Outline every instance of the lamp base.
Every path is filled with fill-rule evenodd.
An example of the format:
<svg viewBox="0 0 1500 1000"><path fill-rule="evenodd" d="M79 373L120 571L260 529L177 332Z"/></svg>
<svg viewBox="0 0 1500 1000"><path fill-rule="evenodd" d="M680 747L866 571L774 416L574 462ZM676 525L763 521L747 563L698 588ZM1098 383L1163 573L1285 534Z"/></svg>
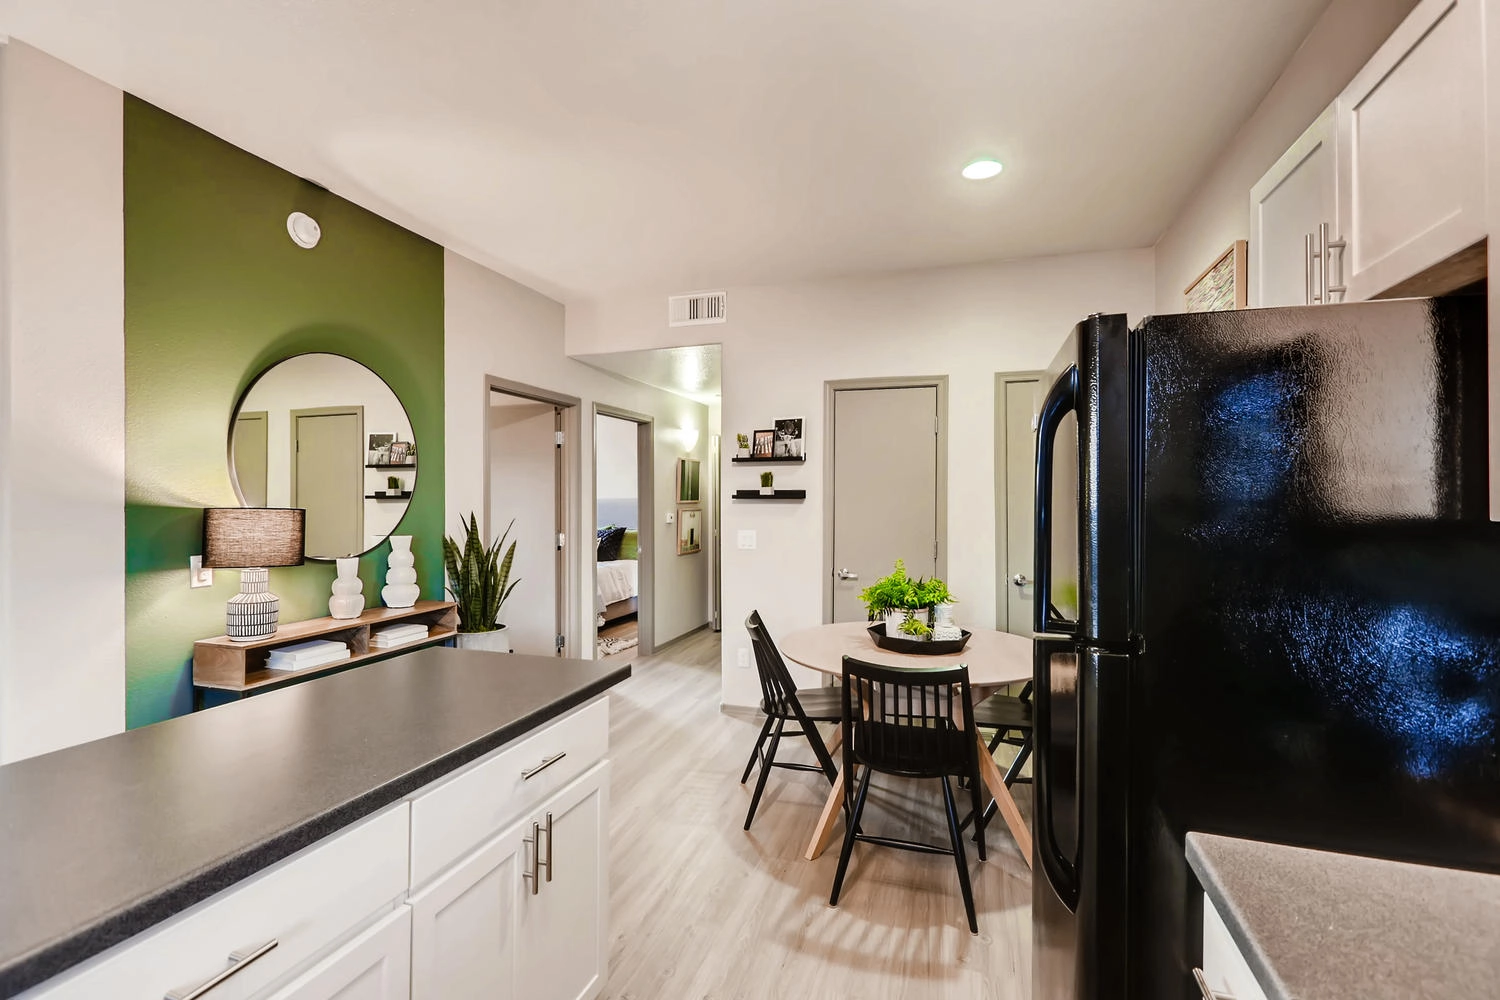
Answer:
<svg viewBox="0 0 1500 1000"><path fill-rule="evenodd" d="M279 610L279 599L269 591L267 568L244 568L241 573L241 590L226 605L226 636L234 641L249 642L261 640L274 636L278 628Z"/></svg>

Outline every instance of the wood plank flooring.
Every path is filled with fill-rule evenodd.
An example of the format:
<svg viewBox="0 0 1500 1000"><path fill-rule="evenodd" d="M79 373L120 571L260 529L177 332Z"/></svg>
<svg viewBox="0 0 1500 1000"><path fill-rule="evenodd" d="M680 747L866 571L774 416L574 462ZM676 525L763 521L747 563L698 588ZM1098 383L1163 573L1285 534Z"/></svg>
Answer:
<svg viewBox="0 0 1500 1000"><path fill-rule="evenodd" d="M968 933L952 859L857 844L839 907L827 905L838 854L837 845L813 863L801 857L828 788L817 774L774 769L751 831L741 830L755 776L744 787L737 783L761 724L758 715L720 712L719 636L705 630L636 661L633 677L611 691L611 960L604 997L634 1000L837 1000L859 998L1029 1000L1031 967L1030 872L1000 823L988 830L989 860L981 864L968 844L980 934ZM865 830L945 844L940 791L934 783L872 786ZM1030 819L1030 786L1016 786L1018 803ZM796 759L812 761L805 745L792 751Z"/></svg>

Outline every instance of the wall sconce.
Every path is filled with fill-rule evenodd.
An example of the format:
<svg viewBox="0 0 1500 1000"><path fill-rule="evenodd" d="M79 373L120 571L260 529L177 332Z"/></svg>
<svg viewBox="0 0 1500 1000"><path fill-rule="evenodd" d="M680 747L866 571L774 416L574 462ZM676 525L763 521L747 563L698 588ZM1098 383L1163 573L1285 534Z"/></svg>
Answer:
<svg viewBox="0 0 1500 1000"><path fill-rule="evenodd" d="M683 446L684 451L691 452L694 448L699 440L700 432L695 428L688 427L678 428L677 434Z"/></svg>

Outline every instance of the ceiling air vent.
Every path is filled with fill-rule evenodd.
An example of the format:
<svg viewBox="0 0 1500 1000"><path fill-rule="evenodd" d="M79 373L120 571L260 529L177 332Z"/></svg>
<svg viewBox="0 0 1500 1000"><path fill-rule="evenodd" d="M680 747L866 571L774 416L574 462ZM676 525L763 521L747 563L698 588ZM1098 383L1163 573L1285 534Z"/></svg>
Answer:
<svg viewBox="0 0 1500 1000"><path fill-rule="evenodd" d="M669 297L669 327L724 323L726 319L726 308L727 294L721 291L696 293Z"/></svg>

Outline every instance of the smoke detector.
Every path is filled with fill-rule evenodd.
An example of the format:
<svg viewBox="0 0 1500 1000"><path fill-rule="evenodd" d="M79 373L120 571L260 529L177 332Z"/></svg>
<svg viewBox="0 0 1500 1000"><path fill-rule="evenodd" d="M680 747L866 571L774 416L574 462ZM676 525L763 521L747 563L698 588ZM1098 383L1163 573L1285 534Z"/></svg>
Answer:
<svg viewBox="0 0 1500 1000"><path fill-rule="evenodd" d="M317 221L307 214L300 212L293 212L288 216L286 224L287 231L290 237L295 244L305 249L311 249L317 245L321 236L321 230Z"/></svg>

